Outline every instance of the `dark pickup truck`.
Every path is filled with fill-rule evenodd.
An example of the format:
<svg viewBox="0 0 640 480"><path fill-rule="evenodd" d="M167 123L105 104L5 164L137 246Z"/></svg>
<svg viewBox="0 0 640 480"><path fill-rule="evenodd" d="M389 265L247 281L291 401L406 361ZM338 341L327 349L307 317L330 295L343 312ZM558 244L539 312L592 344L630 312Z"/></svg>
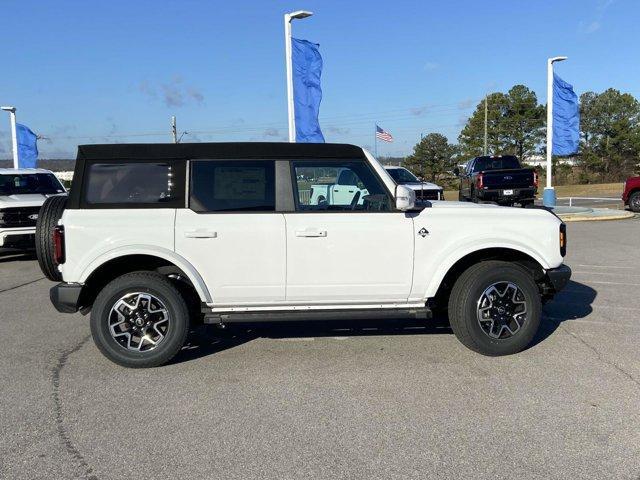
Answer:
<svg viewBox="0 0 640 480"><path fill-rule="evenodd" d="M453 172L460 177L459 201L490 202L512 207L516 203L526 207L533 204L537 193L538 181L537 173L533 169L527 168L522 168L516 156L480 156L473 159L468 162L465 169L461 172L456 168Z"/></svg>

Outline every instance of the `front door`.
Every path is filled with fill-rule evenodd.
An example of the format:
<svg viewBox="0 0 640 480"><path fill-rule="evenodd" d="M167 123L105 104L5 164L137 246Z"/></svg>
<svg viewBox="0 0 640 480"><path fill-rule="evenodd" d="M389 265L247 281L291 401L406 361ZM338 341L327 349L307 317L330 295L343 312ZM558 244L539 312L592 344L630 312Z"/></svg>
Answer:
<svg viewBox="0 0 640 480"><path fill-rule="evenodd" d="M217 306L234 305L257 305L285 301L286 249L284 214L275 212L275 182L274 161L232 160L197 160L190 163L190 189L189 208L177 210L175 230L175 251L198 268Z"/></svg>
<svg viewBox="0 0 640 480"><path fill-rule="evenodd" d="M285 213L287 244L287 280L286 297L287 303L308 304L353 304L402 303L407 301L412 285L414 239L412 218L404 213L395 211L393 199L371 167L363 160L292 161L296 184L294 189L297 193L296 213ZM306 190L311 185L325 184L337 185L339 176L345 177L345 170L352 176L353 193L348 197L330 197L327 202L316 205L309 204Z"/></svg>

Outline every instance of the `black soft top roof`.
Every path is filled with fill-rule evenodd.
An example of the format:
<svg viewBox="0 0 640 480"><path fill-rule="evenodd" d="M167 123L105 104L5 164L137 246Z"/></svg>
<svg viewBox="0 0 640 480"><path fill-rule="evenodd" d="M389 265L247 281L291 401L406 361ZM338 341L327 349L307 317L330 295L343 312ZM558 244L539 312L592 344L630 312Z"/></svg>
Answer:
<svg viewBox="0 0 640 480"><path fill-rule="evenodd" d="M184 143L120 144L105 144L83 145L78 146L77 160L102 160L171 159L222 158L226 159L257 158L360 158L364 155L361 148L350 144L312 143L242 142L232 143Z"/></svg>

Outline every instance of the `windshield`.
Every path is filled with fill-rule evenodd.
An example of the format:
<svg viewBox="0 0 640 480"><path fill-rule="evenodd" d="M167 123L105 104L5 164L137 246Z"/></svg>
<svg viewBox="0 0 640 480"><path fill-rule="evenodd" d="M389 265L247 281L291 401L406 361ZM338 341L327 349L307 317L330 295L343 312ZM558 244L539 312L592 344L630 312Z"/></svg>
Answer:
<svg viewBox="0 0 640 480"><path fill-rule="evenodd" d="M30 174L0 175L0 195L6 196L20 194L54 194L63 193L64 189L58 180L53 174L43 173Z"/></svg>
<svg viewBox="0 0 640 480"><path fill-rule="evenodd" d="M521 168L519 162L517 158L513 156L506 156L502 157L490 158L491 157L483 158L478 158L475 163L474 168L474 172L490 170L515 169Z"/></svg>
<svg viewBox="0 0 640 480"><path fill-rule="evenodd" d="M406 169L402 168L394 168L392 169L388 169L387 171L397 184L416 183L420 183L416 176Z"/></svg>

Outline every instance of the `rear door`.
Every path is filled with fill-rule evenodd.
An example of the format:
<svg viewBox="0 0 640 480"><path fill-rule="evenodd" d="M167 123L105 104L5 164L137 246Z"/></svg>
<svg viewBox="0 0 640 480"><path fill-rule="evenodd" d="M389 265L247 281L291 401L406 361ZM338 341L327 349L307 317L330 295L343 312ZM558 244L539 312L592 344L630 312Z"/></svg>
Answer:
<svg viewBox="0 0 640 480"><path fill-rule="evenodd" d="M179 209L176 214L175 237L175 250L195 266L205 281L217 306L232 305L258 305L285 300L286 253L285 222L283 214L276 211L275 160L192 160L190 166L189 205L187 209Z"/></svg>
<svg viewBox="0 0 640 480"><path fill-rule="evenodd" d="M407 301L411 289L413 268L413 221L410 215L395 210L392 196L365 160L324 160L303 160L291 162L296 196L295 212L285 213L287 236L287 303L308 304L340 304L403 303ZM340 176L346 178L345 170L352 178L352 191L321 205L312 205L305 201L308 182L299 179L336 178Z"/></svg>

